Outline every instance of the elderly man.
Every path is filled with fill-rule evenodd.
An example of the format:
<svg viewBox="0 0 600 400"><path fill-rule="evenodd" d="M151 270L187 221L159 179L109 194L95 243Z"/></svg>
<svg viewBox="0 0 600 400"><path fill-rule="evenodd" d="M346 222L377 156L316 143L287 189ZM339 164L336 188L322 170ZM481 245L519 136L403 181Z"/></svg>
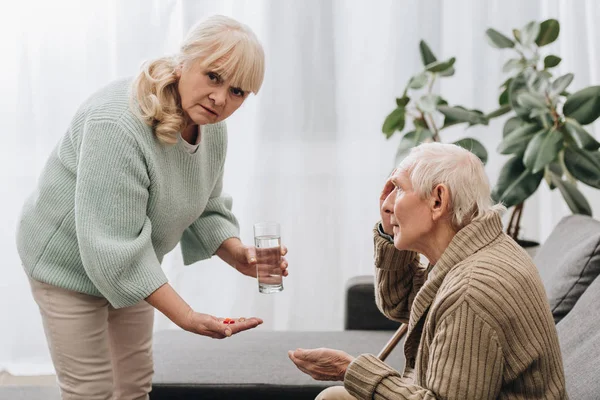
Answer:
<svg viewBox="0 0 600 400"><path fill-rule="evenodd" d="M381 198L381 222L375 229L376 296L378 307L389 318L409 324L404 349L407 364L403 373L399 373L372 355L366 354L355 358L341 351L328 349L298 350L288 352L289 356L299 369L318 380L342 380L345 387L328 388L317 399L567 399L561 355L555 327L544 289L535 266L524 250L502 231L501 205L493 205L490 198L490 187L481 162L471 153L455 145L431 143L415 147L386 183ZM429 266L419 264L419 253L429 260Z"/></svg>

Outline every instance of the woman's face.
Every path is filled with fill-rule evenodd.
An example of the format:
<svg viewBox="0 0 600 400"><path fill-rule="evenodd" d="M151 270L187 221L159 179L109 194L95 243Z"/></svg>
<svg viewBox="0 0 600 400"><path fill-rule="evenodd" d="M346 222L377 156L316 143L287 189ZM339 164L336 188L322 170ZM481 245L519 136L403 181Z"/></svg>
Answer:
<svg viewBox="0 0 600 400"><path fill-rule="evenodd" d="M204 70L197 62L186 67L176 69L176 74L179 78L178 85L178 90L180 95L182 108L189 120L195 124L200 125L213 124L224 120L234 113L242 104L247 97L248 93L239 88L233 87L217 73L211 70Z"/></svg>

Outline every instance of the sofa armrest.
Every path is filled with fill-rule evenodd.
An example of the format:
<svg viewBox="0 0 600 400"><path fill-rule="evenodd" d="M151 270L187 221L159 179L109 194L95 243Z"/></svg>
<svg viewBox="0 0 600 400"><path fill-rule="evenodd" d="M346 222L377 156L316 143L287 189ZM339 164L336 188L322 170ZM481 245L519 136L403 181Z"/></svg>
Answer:
<svg viewBox="0 0 600 400"><path fill-rule="evenodd" d="M348 280L346 287L345 312L345 330L395 330L400 326L399 322L390 320L383 315L377 307L375 300L374 275L362 275L356 276Z"/></svg>

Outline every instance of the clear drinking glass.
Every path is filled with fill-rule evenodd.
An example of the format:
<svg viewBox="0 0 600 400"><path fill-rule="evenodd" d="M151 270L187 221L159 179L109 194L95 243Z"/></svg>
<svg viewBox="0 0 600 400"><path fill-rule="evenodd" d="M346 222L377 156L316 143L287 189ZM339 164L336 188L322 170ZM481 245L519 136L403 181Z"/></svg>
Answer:
<svg viewBox="0 0 600 400"><path fill-rule="evenodd" d="M281 249L280 224L275 222L262 222L254 224L254 236L257 260L257 276L259 292L268 294L283 291L282 273L280 265L282 260Z"/></svg>

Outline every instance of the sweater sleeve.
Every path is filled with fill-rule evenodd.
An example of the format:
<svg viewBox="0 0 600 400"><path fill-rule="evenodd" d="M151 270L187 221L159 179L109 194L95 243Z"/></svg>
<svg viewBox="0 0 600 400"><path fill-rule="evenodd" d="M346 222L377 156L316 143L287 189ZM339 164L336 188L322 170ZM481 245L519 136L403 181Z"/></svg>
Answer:
<svg viewBox="0 0 600 400"><path fill-rule="evenodd" d="M184 232L180 242L185 266L212 257L223 242L228 239L234 237L239 237L239 227L238 222L235 216L232 212L232 197L222 192L223 180L223 174L221 173L213 190L204 211L198 219L189 227Z"/></svg>
<svg viewBox="0 0 600 400"><path fill-rule="evenodd" d="M418 291L425 281L427 272L427 268L419 263L419 253L411 251L400 251L395 248L394 244L379 234L378 225L374 229L375 276L376 288L375 292L377 305L381 312L387 317L404 323L408 322L412 302Z"/></svg>
<svg viewBox="0 0 600 400"><path fill-rule="evenodd" d="M150 182L147 171L145 158L134 137L115 121L89 121L86 126L81 142L77 170L75 201L75 218L77 239L84 268L91 281L112 306L119 308L136 304L168 281L162 270L151 240L152 225L145 212L149 196L148 189Z"/></svg>
<svg viewBox="0 0 600 400"><path fill-rule="evenodd" d="M429 367L425 379L425 387L403 380L397 372L372 355L361 355L351 363L346 373L344 382L347 390L358 399L408 399L412 400L423 399L474 400L497 399L501 389L504 361L502 351L495 331L477 315L466 301L459 306L442 320L435 331L428 358Z"/></svg>

